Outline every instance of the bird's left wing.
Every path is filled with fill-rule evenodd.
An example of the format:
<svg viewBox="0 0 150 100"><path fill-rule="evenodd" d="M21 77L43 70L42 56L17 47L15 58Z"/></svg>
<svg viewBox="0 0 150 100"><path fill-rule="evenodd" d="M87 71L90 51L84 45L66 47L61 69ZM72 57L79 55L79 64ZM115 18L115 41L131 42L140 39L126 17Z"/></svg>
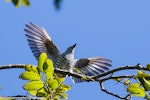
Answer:
<svg viewBox="0 0 150 100"><path fill-rule="evenodd" d="M82 58L78 60L77 61L75 65L75 68L79 69L79 71L82 71L80 72L87 76L95 76L99 74L103 73L108 70L109 70L109 67L113 65L110 64L111 60L103 58L104 57L94 57L90 58ZM82 82L82 80L80 79L78 79L74 77L72 77L74 82L77 83L78 82Z"/></svg>
<svg viewBox="0 0 150 100"><path fill-rule="evenodd" d="M37 60L38 58L40 54L40 53L45 52L46 52L49 58L53 60L54 63L60 54L59 50L58 49L51 39L47 32L46 31L43 27L40 27L35 24L31 23L27 24L26 23L26 28L24 29L26 33L25 35L26 35L28 42L29 45L32 51L32 52L36 58Z"/></svg>

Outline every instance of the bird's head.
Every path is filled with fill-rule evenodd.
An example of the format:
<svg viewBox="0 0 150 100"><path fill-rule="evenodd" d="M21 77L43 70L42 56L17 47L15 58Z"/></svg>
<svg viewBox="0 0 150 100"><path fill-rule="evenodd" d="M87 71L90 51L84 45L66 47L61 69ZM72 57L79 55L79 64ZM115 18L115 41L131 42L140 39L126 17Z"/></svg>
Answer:
<svg viewBox="0 0 150 100"><path fill-rule="evenodd" d="M76 42L75 44L67 48L66 52L69 53L74 53L75 48L76 46Z"/></svg>

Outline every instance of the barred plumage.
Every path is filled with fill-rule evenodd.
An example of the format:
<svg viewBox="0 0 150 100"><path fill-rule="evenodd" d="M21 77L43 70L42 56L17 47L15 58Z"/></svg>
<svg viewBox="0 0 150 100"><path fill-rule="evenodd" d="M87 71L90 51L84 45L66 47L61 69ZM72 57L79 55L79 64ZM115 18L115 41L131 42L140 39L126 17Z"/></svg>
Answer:
<svg viewBox="0 0 150 100"><path fill-rule="evenodd" d="M73 45L67 48L67 50L63 53L61 54L59 50L55 45L48 34L45 29L38 26L32 23L28 23L30 24L25 25L26 27L25 31L29 46L30 46L31 50L36 58L37 60L41 52L46 52L49 58L52 59L53 63L54 63L54 67L58 67L62 69L70 70L74 72L77 72L72 68L76 68L80 70L82 74L89 76L94 76L103 73L108 70L109 70L109 66L111 66L110 61L111 63L111 60L100 57L84 58L78 59L74 59L74 53L76 45L76 44ZM73 81L73 82L77 83L78 82L82 82L83 80L72 77Z"/></svg>

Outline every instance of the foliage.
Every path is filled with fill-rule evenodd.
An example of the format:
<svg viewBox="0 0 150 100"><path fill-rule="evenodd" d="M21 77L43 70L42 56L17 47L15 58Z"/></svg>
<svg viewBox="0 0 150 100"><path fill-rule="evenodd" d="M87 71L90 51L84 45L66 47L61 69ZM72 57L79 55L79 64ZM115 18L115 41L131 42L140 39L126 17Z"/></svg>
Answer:
<svg viewBox="0 0 150 100"><path fill-rule="evenodd" d="M134 83L127 82L129 83L127 84L126 85L124 81L124 85L128 86L127 87L127 91L132 95L134 95L138 97L143 97L147 99L148 100L150 99L148 98L150 98L148 94L149 94L150 88L150 74L146 74L146 71L142 72L141 70L138 70L138 74L132 78L134 79L138 82ZM128 79L129 81L132 79Z"/></svg>
<svg viewBox="0 0 150 100"><path fill-rule="evenodd" d="M51 60L46 57L48 56L44 53L42 53L39 58L38 65L38 67L28 64L27 65L23 64L14 64L4 65L0 66L0 70L4 69L17 68L23 68L26 70L20 76L20 78L24 80L28 80L28 81L25 85L24 83L23 89L27 90L30 95L31 99L35 100L32 97L41 98L45 100L53 100L68 99L68 95L64 93L66 92L72 87L64 84L63 85L63 80L64 82L65 78L59 76L66 76L66 75L82 79L87 82L98 82L100 85L100 90L104 92L120 99L127 100L131 100L133 95L137 97L144 98L148 100L150 100L150 95L149 97L150 89L150 77L149 70L150 72L150 67L149 63L146 67L139 64L132 66L125 66L116 68L101 74L99 74L96 76L90 76L82 75L78 69L74 69L73 68L74 72L70 72L70 71L57 68L55 68L55 74L53 64ZM126 95L122 96L118 93L113 92L109 91L109 88L105 89L104 83L110 80L114 80L114 82L118 84L118 83L123 84L126 89ZM125 70L127 71L127 75L124 73L117 73ZM130 72L134 70L137 70L137 75L136 73L132 73ZM117 85L117 87L115 87L120 89L122 87ZM29 96L23 96L21 97L25 97L29 98ZM14 96L12 97L16 97L18 96Z"/></svg>
<svg viewBox="0 0 150 100"><path fill-rule="evenodd" d="M130 84L127 89L127 91L134 95L138 97L144 97L145 95L145 91L143 87L142 86L141 88L139 83L132 83L134 84Z"/></svg>
<svg viewBox="0 0 150 100"><path fill-rule="evenodd" d="M61 78L54 74L54 69L52 61L49 59L47 57L46 53L42 53L39 58L38 65L38 67L27 64L25 68L25 72L23 72L20 76L20 78L24 80L28 80L28 81L25 85L24 83L23 89L27 90L29 94L35 96L39 97L43 97L44 99L45 100L59 100L63 98L64 99L68 99L68 95L64 93L67 92L71 87L71 86L63 84L65 78Z"/></svg>
<svg viewBox="0 0 150 100"><path fill-rule="evenodd" d="M34 96L31 96L30 96L32 100L35 96L46 100L59 100L62 98L68 99L68 98L67 94L65 94L71 87L62 83L65 79L66 78L59 77L61 76L66 76L66 75L82 79L87 82L98 82L100 85L100 90L104 92L120 99L127 100L131 100L133 95L137 97L144 98L148 100L150 100L150 95L149 97L150 89L150 77L149 70L150 72L150 67L149 63L146 67L139 64L132 66L125 66L116 68L101 74L99 74L96 76L86 76L81 74L83 73L78 72L78 69L74 69L75 72L70 72L70 71L57 68L55 68L55 74L54 72L53 64L51 60L46 57L48 56L44 53L42 53L39 58L38 65L38 67L28 64L27 65L23 64L14 64L4 65L0 66L0 70L4 69L17 68L23 68L26 70L20 76L20 78L24 80L28 80L28 81L25 85L24 83L23 89L27 90L29 94ZM114 80L114 82L118 84L119 83L123 84L126 89L125 93L126 92L129 92L124 96L122 96L118 93L113 92L109 91L109 88L105 89L104 83L110 80ZM124 71L126 70L127 71L127 75L118 72ZM134 70L137 70L137 75L136 73L132 73L130 72ZM122 87L117 85L117 89ZM20 97L25 97L29 98L29 96L22 96ZM56 74L60 75L58 78ZM14 96L12 97L16 97L18 96Z"/></svg>
<svg viewBox="0 0 150 100"><path fill-rule="evenodd" d="M6 2L8 2L12 1L13 4L18 8L19 8L21 4L25 6L29 6L30 4L29 0L6 0Z"/></svg>
<svg viewBox="0 0 150 100"><path fill-rule="evenodd" d="M6 2L12 2L15 7L19 8L21 4L24 6L30 6L30 1L28 0L6 0ZM55 7L57 10L61 8L60 7L62 0L54 0L54 3Z"/></svg>

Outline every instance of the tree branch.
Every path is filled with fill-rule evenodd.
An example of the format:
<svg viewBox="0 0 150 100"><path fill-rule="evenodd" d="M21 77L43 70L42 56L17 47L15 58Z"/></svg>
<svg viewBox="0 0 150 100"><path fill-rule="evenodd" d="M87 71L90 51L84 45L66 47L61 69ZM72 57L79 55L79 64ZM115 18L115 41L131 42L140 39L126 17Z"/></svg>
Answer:
<svg viewBox="0 0 150 100"><path fill-rule="evenodd" d="M135 78L135 75L123 75L121 76L112 76L100 79L99 81L102 82L113 79L124 78Z"/></svg>
<svg viewBox="0 0 150 100"><path fill-rule="evenodd" d="M18 95L14 96L3 97L1 98L0 96L0 99L5 100L43 100L42 97L34 97L23 95Z"/></svg>
<svg viewBox="0 0 150 100"><path fill-rule="evenodd" d="M6 69L19 68L25 68L26 65L24 64L10 64L6 65L0 65L0 70Z"/></svg>
<svg viewBox="0 0 150 100"><path fill-rule="evenodd" d="M147 68L147 67L140 66L140 64L135 65L137 66L125 66L114 69L106 72L102 74L100 74L96 76L90 77L93 79L95 79L106 76L110 74L112 74L119 71L129 70L132 69L145 70L149 71Z"/></svg>
<svg viewBox="0 0 150 100"><path fill-rule="evenodd" d="M80 74L68 71L69 70L58 69L60 68L55 68L55 72L58 73L64 74L65 75L72 76L78 78L84 78L86 82L87 80L88 82L91 81L101 81L97 78L99 78L112 74L116 72L127 70L133 69L144 70L149 71L147 68L147 67L140 66L138 63L136 66L127 66L116 68L104 73L100 74L96 76L87 76ZM19 68L25 68L26 66L26 64L10 64L6 65L0 65L0 70L4 69ZM119 77L118 78L122 78L129 77L133 78L133 76L117 76ZM110 78L106 78L105 80L112 79L116 79L117 77L108 77ZM34 66L33 64L32 66Z"/></svg>
<svg viewBox="0 0 150 100"><path fill-rule="evenodd" d="M95 81L95 80L88 76L87 76L80 74L72 72L65 70L57 68L55 68L55 73L60 73L64 75L72 76L78 78L83 78L83 77L88 81ZM9 64L7 65L0 65L0 70L7 69L18 68L22 68L23 70L26 66L26 64ZM33 64L32 66L34 66Z"/></svg>
<svg viewBox="0 0 150 100"><path fill-rule="evenodd" d="M101 90L106 93L116 97L120 99L124 99L128 100L131 99L131 95L129 94L124 97L120 96L117 94L115 94L105 89L103 83L104 82L108 80L116 79L121 78L129 78L133 79L137 78L135 76L137 75L123 75L113 76L114 73L122 71L134 69L138 70L142 70L149 71L147 67L144 67L139 64L138 64L134 66L125 66L113 69L107 72L100 74L96 76L87 76L73 72L70 72L70 71L57 68L55 68L55 73L59 73L65 75L71 76L82 79L87 82L91 81L98 82L99 82ZM0 70L6 69L17 68L23 68L23 70L26 66L26 64L11 64L7 65L2 65L0 66ZM34 66L33 64L32 66Z"/></svg>

